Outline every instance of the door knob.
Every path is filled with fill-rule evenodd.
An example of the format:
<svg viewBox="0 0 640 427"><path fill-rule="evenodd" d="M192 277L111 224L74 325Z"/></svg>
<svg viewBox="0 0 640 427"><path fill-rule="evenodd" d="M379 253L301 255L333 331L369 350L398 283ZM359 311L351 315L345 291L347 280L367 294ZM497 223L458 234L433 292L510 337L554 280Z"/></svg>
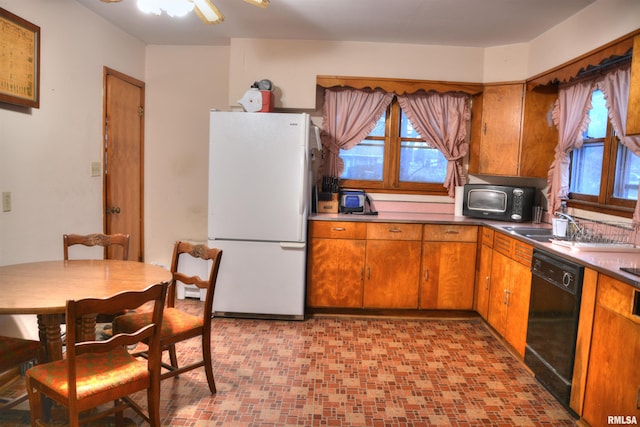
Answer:
<svg viewBox="0 0 640 427"><path fill-rule="evenodd" d="M107 214L119 214L120 212L120 208L118 207L109 207L111 208L107 208Z"/></svg>

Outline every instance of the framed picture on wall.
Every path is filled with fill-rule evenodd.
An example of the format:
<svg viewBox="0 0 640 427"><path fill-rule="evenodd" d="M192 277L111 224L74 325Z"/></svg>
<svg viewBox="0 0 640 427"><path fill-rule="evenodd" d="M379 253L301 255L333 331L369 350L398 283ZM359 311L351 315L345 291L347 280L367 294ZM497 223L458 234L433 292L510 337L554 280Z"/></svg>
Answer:
<svg viewBox="0 0 640 427"><path fill-rule="evenodd" d="M0 8L0 102L35 108L39 108L40 98L40 27L33 24L11 13L4 9Z"/></svg>

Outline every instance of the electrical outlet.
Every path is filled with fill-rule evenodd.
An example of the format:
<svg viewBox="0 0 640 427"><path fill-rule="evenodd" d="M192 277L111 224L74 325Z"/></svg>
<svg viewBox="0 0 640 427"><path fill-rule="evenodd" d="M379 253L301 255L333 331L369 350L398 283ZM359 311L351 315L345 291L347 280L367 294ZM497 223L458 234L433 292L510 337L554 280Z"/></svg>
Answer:
<svg viewBox="0 0 640 427"><path fill-rule="evenodd" d="M2 208L3 212L10 212L11 210L11 192L3 192L2 195Z"/></svg>
<svg viewBox="0 0 640 427"><path fill-rule="evenodd" d="M94 162L91 162L91 177L97 177L101 175L101 163L99 162Z"/></svg>

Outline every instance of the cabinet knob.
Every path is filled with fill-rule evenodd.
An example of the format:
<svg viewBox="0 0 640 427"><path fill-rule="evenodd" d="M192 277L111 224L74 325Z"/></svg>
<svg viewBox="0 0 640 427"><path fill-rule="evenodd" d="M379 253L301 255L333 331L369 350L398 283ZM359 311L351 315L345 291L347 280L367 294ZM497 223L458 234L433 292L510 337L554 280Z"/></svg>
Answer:
<svg viewBox="0 0 640 427"><path fill-rule="evenodd" d="M390 227L389 232L394 233L401 233L402 231L401 229L395 228L391 228Z"/></svg>
<svg viewBox="0 0 640 427"><path fill-rule="evenodd" d="M333 227L332 229L333 231L342 232L340 231L345 231L345 228L343 227Z"/></svg>
<svg viewBox="0 0 640 427"><path fill-rule="evenodd" d="M427 281L428 281L429 277L429 269L425 269L424 280Z"/></svg>
<svg viewBox="0 0 640 427"><path fill-rule="evenodd" d="M488 274L485 278L485 290L488 291L489 289L490 277Z"/></svg>

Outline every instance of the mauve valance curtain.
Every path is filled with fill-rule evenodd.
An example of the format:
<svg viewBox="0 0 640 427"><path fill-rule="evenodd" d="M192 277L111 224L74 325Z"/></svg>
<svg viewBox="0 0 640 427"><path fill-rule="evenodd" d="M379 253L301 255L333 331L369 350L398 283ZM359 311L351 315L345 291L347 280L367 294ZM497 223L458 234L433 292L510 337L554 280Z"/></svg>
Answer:
<svg viewBox="0 0 640 427"><path fill-rule="evenodd" d="M559 140L555 150L554 159L549 171L548 182L548 198L549 202L548 211L555 212L559 210L562 199L567 199L569 190L570 158L569 154L572 150L581 146L583 142L582 136L589 123L588 113L591 108L591 98L595 85L594 81L584 81L560 89L558 99L555 104L552 115L554 124L558 127Z"/></svg>
<svg viewBox="0 0 640 427"><path fill-rule="evenodd" d="M469 145L466 140L467 126L470 119L469 96L464 94L444 94L433 92L418 92L410 94L397 95L400 106L420 135L426 142L440 151L448 161L445 181L443 185L448 191L449 196L454 197L455 193L455 187L462 185L466 182L462 167L462 159L468 153Z"/></svg>
<svg viewBox="0 0 640 427"><path fill-rule="evenodd" d="M372 132L377 122L391 102L393 95L379 90L369 91L346 88L330 88L325 90L325 96L323 108L323 130L321 134L322 145L324 149L323 166L323 174L330 176L341 176L345 165L339 155L341 149L347 150L353 148Z"/></svg>
<svg viewBox="0 0 640 427"><path fill-rule="evenodd" d="M606 74L602 79L597 82L597 86L603 93L607 106L610 120L614 130L620 139L621 143L626 146L636 155L640 155L640 136L629 136L625 135L627 117L630 80L630 65L629 65ZM636 205L633 217L633 222L640 225L640 205L636 200Z"/></svg>

